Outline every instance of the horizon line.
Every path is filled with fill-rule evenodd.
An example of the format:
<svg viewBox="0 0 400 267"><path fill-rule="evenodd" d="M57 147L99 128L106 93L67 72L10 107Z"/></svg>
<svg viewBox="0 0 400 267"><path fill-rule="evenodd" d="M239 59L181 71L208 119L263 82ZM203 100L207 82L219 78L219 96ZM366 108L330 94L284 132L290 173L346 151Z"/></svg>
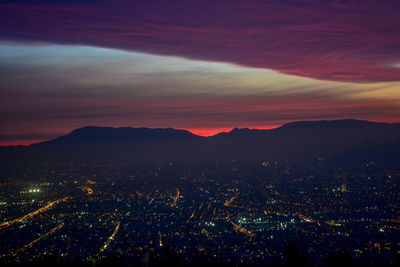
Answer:
<svg viewBox="0 0 400 267"><path fill-rule="evenodd" d="M143 127L123 126L103 126L89 125L73 129L66 133L53 138L47 139L31 142L15 144L0 143L0 147L27 147L32 145L41 143L53 140L60 137L67 135L77 130L89 127L106 128L112 128L116 129L120 128L143 129L149 129L153 130L158 129L168 129L181 130L186 131L196 136L203 137L207 138L215 136L219 134L231 132L236 129L241 130L245 129L252 130L272 130L277 129L289 124L303 122L324 122L347 121L357 121L373 123L384 124L389 124L393 125L395 124L399 124L400 122L387 122L368 120L363 119L347 118L342 119L332 119L310 120L304 120L290 121L279 125L275 125L268 127L243 127L221 128L212 128L214 129L218 129L215 134L209 134L211 135L203 134L199 134L201 131L201 129L209 129L207 128L192 128L184 129L186 128L160 127L149 127L141 126Z"/></svg>

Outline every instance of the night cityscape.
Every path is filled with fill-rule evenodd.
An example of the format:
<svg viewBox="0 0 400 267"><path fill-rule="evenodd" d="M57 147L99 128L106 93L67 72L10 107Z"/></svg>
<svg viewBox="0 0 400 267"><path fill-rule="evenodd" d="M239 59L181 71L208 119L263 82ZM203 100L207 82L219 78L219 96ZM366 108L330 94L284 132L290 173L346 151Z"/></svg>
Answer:
<svg viewBox="0 0 400 267"><path fill-rule="evenodd" d="M2 0L0 4L0 266L80 266L85 267L232 266L400 266L400 1L394 0L228 0L56 0Z"/></svg>
<svg viewBox="0 0 400 267"><path fill-rule="evenodd" d="M110 164L105 163L49 165L45 164L22 168L2 169L1 218L1 263L31 262L51 255L73 264L77 259L93 264L111 256L118 256L126 265L137 265L162 259L166 249L177 263L189 265L204 262L211 262L223 264L252 264L259 265L286 263L288 242L294 242L310 264L326 264L330 255L346 254L359 263L394 264L400 249L400 209L399 189L400 169L382 170L371 161L345 169L330 166L322 158L309 162L288 163L284 161L262 162L245 165L234 161L220 162L200 168L190 168L170 162L160 162L145 168L131 164Z"/></svg>

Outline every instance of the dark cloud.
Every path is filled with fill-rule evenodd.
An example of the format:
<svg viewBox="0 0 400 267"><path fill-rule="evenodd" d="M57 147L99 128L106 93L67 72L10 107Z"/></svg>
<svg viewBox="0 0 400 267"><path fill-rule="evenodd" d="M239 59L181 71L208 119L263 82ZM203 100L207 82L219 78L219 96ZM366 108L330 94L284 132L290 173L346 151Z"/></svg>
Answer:
<svg viewBox="0 0 400 267"><path fill-rule="evenodd" d="M0 37L4 40L35 41L47 41L68 44L83 44L124 49L214 61L224 61L252 67L273 69L282 73L319 79L352 81L359 82L396 81L400 80L400 68L394 65L400 63L400 2L391 0L339 1L283 1L233 0L228 2L211 0L193 1L181 0L131 1L119 0L87 1L3 1L0 5Z"/></svg>

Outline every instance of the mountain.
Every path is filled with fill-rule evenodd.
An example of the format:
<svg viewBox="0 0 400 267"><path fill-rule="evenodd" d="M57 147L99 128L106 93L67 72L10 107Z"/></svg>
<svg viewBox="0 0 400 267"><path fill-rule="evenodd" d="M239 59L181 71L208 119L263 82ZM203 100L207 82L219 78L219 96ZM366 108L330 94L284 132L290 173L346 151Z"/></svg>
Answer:
<svg viewBox="0 0 400 267"><path fill-rule="evenodd" d="M170 128L162 129L139 128L123 127L118 128L106 127L87 126L73 131L70 133L52 140L33 145L33 146L42 145L48 145L52 144L59 145L72 145L94 143L100 144L117 142L120 143L136 143L140 142L157 141L161 142L179 140L189 140L200 139L201 137L184 130L178 130Z"/></svg>
<svg viewBox="0 0 400 267"><path fill-rule="evenodd" d="M286 124L278 128L269 130L247 129L234 129L228 133L223 133L219 134L213 138L217 144L230 154L238 156L244 153L254 154L254 159L261 156L268 158L288 159L303 158L316 158L320 157L334 159L340 161L369 160L395 160L400 159L398 149L400 146L400 124L396 124L380 123L348 119L349 120L319 121L301 121Z"/></svg>
<svg viewBox="0 0 400 267"><path fill-rule="evenodd" d="M269 160L291 160L323 158L332 161L348 163L363 161L391 162L396 164L400 163L400 124L380 123L347 119L349 120L319 121L302 121L289 123L275 129L264 130L244 128L240 129L236 128L229 132L220 133L211 137L201 137L184 130L167 129L95 127L91 126L77 129L68 134L52 140L28 146L12 147L0 147L0 154L1 165L21 163L79 161L121 161L125 162L138 161L187 161L232 160L254 161Z"/></svg>

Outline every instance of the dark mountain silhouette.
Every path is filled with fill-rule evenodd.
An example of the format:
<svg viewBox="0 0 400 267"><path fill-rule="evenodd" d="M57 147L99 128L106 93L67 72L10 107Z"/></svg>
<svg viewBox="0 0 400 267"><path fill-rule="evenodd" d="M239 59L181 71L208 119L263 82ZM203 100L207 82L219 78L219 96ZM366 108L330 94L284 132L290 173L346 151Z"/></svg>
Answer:
<svg viewBox="0 0 400 267"><path fill-rule="evenodd" d="M89 126L77 129L66 135L57 138L53 140L47 141L32 146L54 144L58 145L69 144L77 144L96 143L100 144L105 143L111 143L115 142L122 143L126 142L133 143L151 141L195 140L201 137L184 130L178 130L170 128L162 129L139 128L123 127L119 128L105 127Z"/></svg>
<svg viewBox="0 0 400 267"><path fill-rule="evenodd" d="M273 156L279 159L314 158L320 157L338 160L343 162L357 160L388 160L392 161L399 158L400 153L396 150L400 147L400 124L377 123L373 122L348 119L349 120L321 121L304 121L289 123L275 129L267 130L235 129L228 133L220 133L212 139L218 141L218 145L224 148L231 154L236 155L241 152L251 153L251 151L255 151L255 156L258 157L263 155L267 158Z"/></svg>
<svg viewBox="0 0 400 267"><path fill-rule="evenodd" d="M169 161L186 161L203 162L216 159L223 160L241 160L245 161L278 160L283 159L288 160L311 159L323 158L329 160L346 163L351 163L359 161L374 161L395 164L400 163L400 124L380 123L348 119L350 120L320 121L304 121L289 123L275 129L266 130L254 129L240 129L236 128L229 132L221 133L211 137L201 137L184 130L167 129L95 127L91 126L75 130L68 134L52 140L28 146L8 147L0 147L0 159L3 164L46 162L81 161L154 161L158 160Z"/></svg>

